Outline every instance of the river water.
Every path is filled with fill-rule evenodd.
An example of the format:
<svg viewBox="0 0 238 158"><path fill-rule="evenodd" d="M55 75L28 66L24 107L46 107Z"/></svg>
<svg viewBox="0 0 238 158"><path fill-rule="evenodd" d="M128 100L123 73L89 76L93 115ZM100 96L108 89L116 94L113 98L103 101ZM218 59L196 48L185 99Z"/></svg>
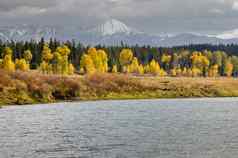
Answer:
<svg viewBox="0 0 238 158"><path fill-rule="evenodd" d="M90 102L68 103L61 103L46 105L18 106L6 107L0 110L0 158L238 158L238 98L221 98L219 99L182 99L160 100L120 101L102 101Z"/></svg>

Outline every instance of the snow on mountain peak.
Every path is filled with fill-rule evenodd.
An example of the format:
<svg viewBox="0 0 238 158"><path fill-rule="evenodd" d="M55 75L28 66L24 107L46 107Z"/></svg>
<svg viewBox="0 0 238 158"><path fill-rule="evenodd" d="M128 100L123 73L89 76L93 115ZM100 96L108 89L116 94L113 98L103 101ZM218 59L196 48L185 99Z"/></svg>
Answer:
<svg viewBox="0 0 238 158"><path fill-rule="evenodd" d="M100 25L92 30L94 32L96 32L104 36L109 35L118 34L116 33L121 33L130 34L132 31L132 29L130 28L125 24L115 19L110 19L112 20L107 21L103 24Z"/></svg>

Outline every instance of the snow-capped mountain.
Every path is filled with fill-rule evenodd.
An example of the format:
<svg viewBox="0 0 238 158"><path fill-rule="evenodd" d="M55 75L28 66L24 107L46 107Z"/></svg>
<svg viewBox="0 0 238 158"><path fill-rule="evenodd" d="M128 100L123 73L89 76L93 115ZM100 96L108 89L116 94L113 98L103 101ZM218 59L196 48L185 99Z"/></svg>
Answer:
<svg viewBox="0 0 238 158"><path fill-rule="evenodd" d="M33 39L37 41L41 39L41 37L43 37L47 40L51 38L56 38L56 29L51 27L45 27L47 26L42 27L38 26L22 25L18 26L10 26L0 27L0 39L4 40L5 41L12 41L10 40L17 41L27 41Z"/></svg>
<svg viewBox="0 0 238 158"><path fill-rule="evenodd" d="M25 41L34 40L38 41L43 37L46 41L51 38L55 38L62 41L71 40L77 40L86 45L95 45L99 44L112 45L120 45L122 42L129 45L133 45L137 44L140 45L163 46L173 46L193 44L238 44L238 30L229 31L216 35L202 35L191 33L186 33L174 35L153 35L138 31L138 30L130 27L125 24L124 23L114 19L111 19L101 24L96 27L83 30L76 26L65 27L53 26L44 26L26 25L8 26L0 27L0 39L4 41Z"/></svg>
<svg viewBox="0 0 238 158"><path fill-rule="evenodd" d="M127 35L134 32L138 32L134 30L123 23L117 20L113 19L110 20L105 22L106 23L101 24L98 26L90 30L88 30L88 32L93 33L99 35L106 36L110 36L116 34L127 34Z"/></svg>

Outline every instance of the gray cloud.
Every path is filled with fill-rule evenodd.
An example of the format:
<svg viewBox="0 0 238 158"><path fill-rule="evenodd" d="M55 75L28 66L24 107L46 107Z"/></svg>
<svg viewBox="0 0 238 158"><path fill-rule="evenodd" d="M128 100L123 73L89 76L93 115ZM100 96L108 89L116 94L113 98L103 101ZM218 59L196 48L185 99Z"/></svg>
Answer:
<svg viewBox="0 0 238 158"><path fill-rule="evenodd" d="M18 8L24 7L31 8L31 7L34 8L47 8L52 6L57 5L57 1L55 0L0 0L0 12L6 12L13 11Z"/></svg>
<svg viewBox="0 0 238 158"><path fill-rule="evenodd" d="M7 24L11 19L13 22L17 20L19 21L24 20L30 23L36 21L47 24L50 23L60 23L64 24L68 23L72 24L73 23L83 25L90 25L92 26L109 18L117 18L126 22L131 25L150 32L165 32L169 31L173 32L184 31L185 29L189 31L208 31L212 30L212 27L217 30L231 29L237 27L238 29L238 22L234 22L234 18L238 17L238 0L99 0L41 0L0 0L0 19L5 20Z"/></svg>

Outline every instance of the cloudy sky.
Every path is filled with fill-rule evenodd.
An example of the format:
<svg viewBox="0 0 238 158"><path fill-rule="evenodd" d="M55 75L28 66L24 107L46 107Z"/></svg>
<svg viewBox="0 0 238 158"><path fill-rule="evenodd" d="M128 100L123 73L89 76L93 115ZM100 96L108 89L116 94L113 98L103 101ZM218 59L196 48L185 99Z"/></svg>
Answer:
<svg viewBox="0 0 238 158"><path fill-rule="evenodd" d="M92 27L108 19L112 18L120 20L128 25L146 32L155 33L173 33L184 32L211 33L221 32L234 29L238 29L238 0L0 0L0 24L5 25L26 23L31 24L54 25L78 25L83 28L88 27Z"/></svg>

